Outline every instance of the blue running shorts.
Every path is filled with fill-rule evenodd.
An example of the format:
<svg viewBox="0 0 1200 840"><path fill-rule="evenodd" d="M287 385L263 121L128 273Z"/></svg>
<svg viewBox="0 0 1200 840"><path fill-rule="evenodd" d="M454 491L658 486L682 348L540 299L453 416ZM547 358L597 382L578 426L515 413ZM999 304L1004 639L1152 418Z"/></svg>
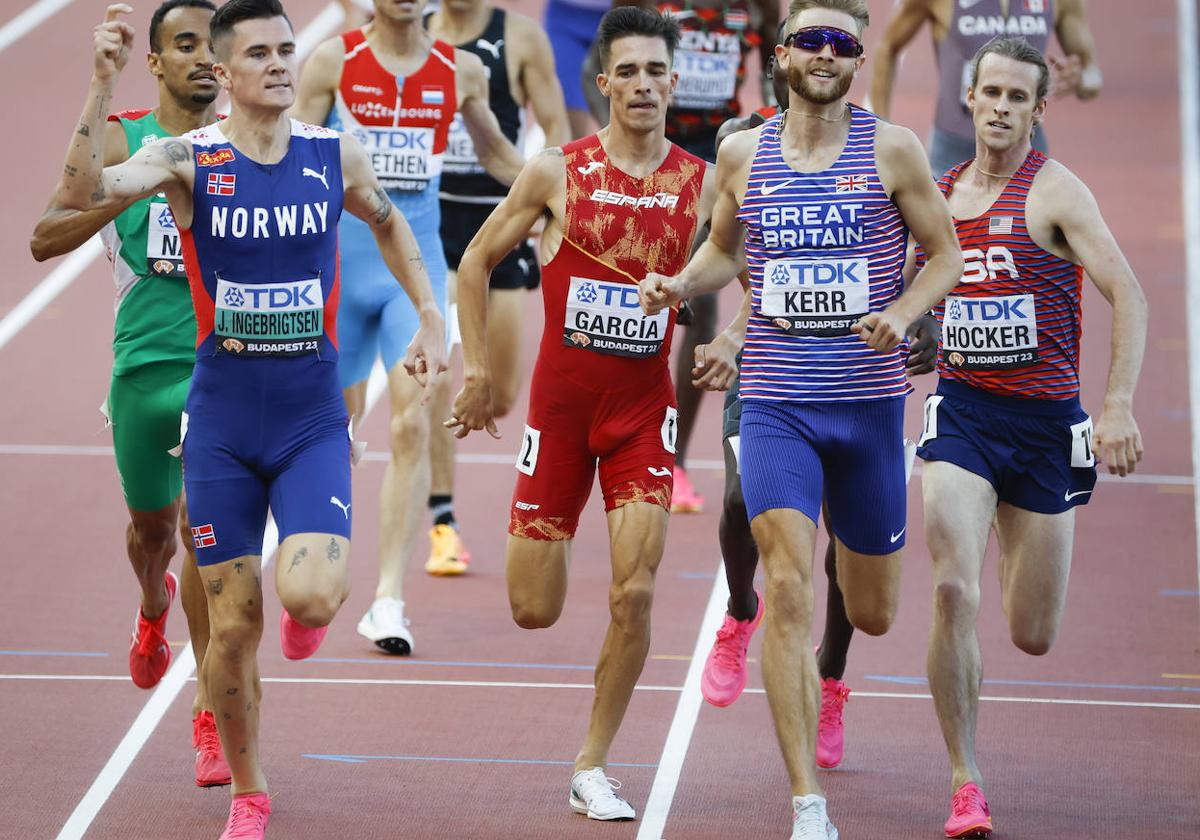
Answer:
<svg viewBox="0 0 1200 840"><path fill-rule="evenodd" d="M852 551L867 555L888 555L904 547L906 532L906 493L903 418L904 398L838 402L780 402L742 399L740 454L742 488L750 521L767 510L788 508L797 510L817 523L824 493L829 516L827 527Z"/></svg>

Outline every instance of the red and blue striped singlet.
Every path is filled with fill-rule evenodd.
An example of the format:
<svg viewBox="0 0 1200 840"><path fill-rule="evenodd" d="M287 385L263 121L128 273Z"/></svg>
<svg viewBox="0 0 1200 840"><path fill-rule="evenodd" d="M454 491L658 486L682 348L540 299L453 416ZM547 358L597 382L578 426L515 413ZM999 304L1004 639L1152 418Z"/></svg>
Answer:
<svg viewBox="0 0 1200 840"><path fill-rule="evenodd" d="M745 400L846 401L901 397L912 391L904 371L905 346L884 355L869 348L849 328L867 312L885 310L901 293L908 229L877 175L875 158L876 116L861 108L850 105L851 125L846 145L837 160L823 172L799 173L783 160L779 139L787 114L769 119L762 127L738 219L746 226L745 248L751 281L752 307L743 354L740 395Z"/></svg>
<svg viewBox="0 0 1200 840"><path fill-rule="evenodd" d="M965 263L963 280L934 311L943 327L937 370L942 379L960 382L1003 396L1043 399L1067 399L1078 396L1082 267L1047 251L1035 243L1027 230L1025 214L1027 197L1035 177L1048 158L1033 149L987 212L973 219L954 219ZM938 184L948 198L967 161L948 172Z"/></svg>

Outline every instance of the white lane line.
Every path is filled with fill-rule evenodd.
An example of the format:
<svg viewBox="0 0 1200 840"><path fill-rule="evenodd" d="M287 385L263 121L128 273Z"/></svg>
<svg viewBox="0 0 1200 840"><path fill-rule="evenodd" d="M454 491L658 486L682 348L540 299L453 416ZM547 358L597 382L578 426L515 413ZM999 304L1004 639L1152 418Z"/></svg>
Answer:
<svg viewBox="0 0 1200 840"><path fill-rule="evenodd" d="M1181 145L1183 208L1183 226L1186 259L1189 367L1193 475L1200 481L1200 242L1196 239L1200 228L1200 140L1196 137L1200 129L1200 68L1196 67L1200 59L1198 41L1200 34L1194 0L1177 0ZM1195 497L1194 519L1197 541L1197 576L1200 581L1200 492Z"/></svg>
<svg viewBox="0 0 1200 840"><path fill-rule="evenodd" d="M717 568L709 601L705 610L686 677L666 739L650 793L646 802L636 840L659 840L662 836L698 716L701 702L700 681L704 663L724 614L729 593L722 562Z"/></svg>
<svg viewBox="0 0 1200 840"><path fill-rule="evenodd" d="M194 672L196 665L190 645L186 644L116 749L57 836L57 840L79 840L83 836L169 708ZM336 3L331 3L297 35L297 51L301 58L331 30L316 27L332 27L341 21L341 12ZM267 524L264 536L262 570L267 569L278 547L278 530L272 518ZM332 8L337 14L329 14ZM373 405L368 403L366 411Z"/></svg>
<svg viewBox="0 0 1200 840"><path fill-rule="evenodd" d="M460 687L479 688L595 690L593 683L568 683L504 681L414 679L284 677L262 677L262 683L307 685ZM981 702L1018 703L1034 705L1047 705L1200 711L1200 703L1178 703L1155 701L1093 700L1087 699L1008 696L981 696ZM0 681L35 682L128 682L129 675L14 674L0 674ZM855 698L880 699L931 700L931 694L899 692L878 692L862 691L855 689ZM638 685L635 690L644 692L667 693L681 693L687 691L686 686ZM746 688L744 695L765 695L763 688ZM187 676L186 682L195 682L195 676Z"/></svg>
<svg viewBox="0 0 1200 840"><path fill-rule="evenodd" d="M70 4L74 0L39 0L14 17L0 28L0 53L50 17Z"/></svg>
<svg viewBox="0 0 1200 840"><path fill-rule="evenodd" d="M4 346L31 321L44 310L47 305L65 289L99 256L105 251L100 238L96 235L70 254L19 302L0 322L0 349Z"/></svg>

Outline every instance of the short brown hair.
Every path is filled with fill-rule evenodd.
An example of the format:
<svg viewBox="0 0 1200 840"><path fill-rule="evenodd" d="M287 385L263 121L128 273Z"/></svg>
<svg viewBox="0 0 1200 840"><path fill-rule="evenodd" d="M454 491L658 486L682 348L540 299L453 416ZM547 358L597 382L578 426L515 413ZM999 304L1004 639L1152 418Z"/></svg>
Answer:
<svg viewBox="0 0 1200 840"><path fill-rule="evenodd" d="M865 0L791 0L789 5L787 18L789 22L798 14L809 9L827 9L844 13L856 20L859 37L870 22L869 10Z"/></svg>
<svg viewBox="0 0 1200 840"><path fill-rule="evenodd" d="M1047 97L1049 86L1049 68L1042 54L1022 37L996 37L979 49L972 60L971 81L972 89L977 85L980 66L983 58L990 53L1006 57L1022 63L1032 64L1038 68L1039 76L1035 100L1039 102Z"/></svg>
<svg viewBox="0 0 1200 840"><path fill-rule="evenodd" d="M619 6L613 8L603 16L598 27L596 45L602 69L607 70L610 57L612 43L621 38L631 36L641 36L662 39L666 46L669 57L673 60L674 51L678 44L681 32L679 23L672 17L635 6Z"/></svg>

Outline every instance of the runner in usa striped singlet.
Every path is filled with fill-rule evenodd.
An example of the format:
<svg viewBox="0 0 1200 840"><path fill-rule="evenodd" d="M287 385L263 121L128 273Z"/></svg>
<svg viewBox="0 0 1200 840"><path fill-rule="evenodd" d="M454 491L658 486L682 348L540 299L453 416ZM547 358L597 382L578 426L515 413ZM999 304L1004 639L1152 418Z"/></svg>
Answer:
<svg viewBox="0 0 1200 840"><path fill-rule="evenodd" d="M1088 503L1095 483L1097 458L1108 463L1110 473L1131 473L1143 450L1131 405L1145 344L1146 309L1141 290L1087 188L1063 166L1030 148L1031 125L1044 116L1049 73L1041 54L1022 39L1000 39L982 48L972 62L968 93L976 134L976 158L953 168L940 182L952 213L966 266L960 283L935 310L943 325L937 394L928 397L919 454L926 462L922 476L926 540L931 552L937 601L929 647L929 682L949 752L954 795L944 833L949 837L987 837L993 827L973 749L981 663L975 630L985 546L994 527L1004 556L1000 584L1014 644L1035 656L1049 651L1062 620L1073 542L1075 506ZM1079 403L1080 288L1085 270L1113 307L1111 364L1103 411L1095 427ZM915 248L909 270L919 267L922 254Z"/></svg>
<svg viewBox="0 0 1200 840"><path fill-rule="evenodd" d="M675 400L668 364L675 313L668 307L648 316L639 305L637 284L648 271L679 271L687 261L697 232L710 215L715 192L711 166L665 139L665 114L673 82L672 53L680 35L677 22L637 7L617 7L604 16L596 44L604 68L597 85L611 103L611 123L599 133L535 156L475 237L459 264L459 307L464 359L464 384L447 425L462 435L485 428L497 436L486 342L487 275L541 217L546 219L542 242L545 329L532 379L528 419L517 456L517 482L510 509L506 565L509 600L514 620L525 629L555 624L565 604L569 555L578 519L598 468L611 544L611 621L597 665L593 713L570 780L570 808L598 820L634 819L634 807L617 795L605 771L608 754L648 652L654 581L665 543L677 431Z"/></svg>
<svg viewBox="0 0 1200 840"><path fill-rule="evenodd" d="M129 8L111 5L95 34L94 76L66 164L70 176L60 182L54 201L79 211L123 207L150 194L164 193L178 229L197 319L196 367L188 397L182 448L185 484L201 578L207 594L211 641L202 672L232 776L233 801L221 840L264 838L272 807L259 755L260 684L256 654L263 631L262 544L269 505L281 536L275 586L281 603L280 640L285 658L302 659L314 654L348 591L346 573L350 550L350 443L337 375L336 315L341 286L336 225L343 208L373 223L376 241L418 309L433 313L415 338L404 364L428 383L446 369L444 329L407 223L386 198L364 150L353 137L288 119L298 67L294 32L278 0L236 0L217 9L209 25L217 78L230 96L230 116L226 121L145 145L122 164L102 168L101 131L117 75L132 44L132 29L118 19Z"/></svg>
<svg viewBox="0 0 1200 840"><path fill-rule="evenodd" d="M915 135L846 103L846 94L862 61L861 33L869 18L865 2L834 9L819 0L793 4L785 40L775 53L788 79L788 111L757 128L728 136L718 154L718 194L710 235L679 277L648 276L641 284L642 305L650 314L682 298L723 286L748 264L753 296L743 358L740 464L745 502L766 573L764 664L769 699L793 794L793 839L837 838L815 771L815 734L821 693L815 659L807 643L811 613L811 571L817 518L824 495L837 548L837 568L848 615L855 626L873 635L885 633L894 617L899 584L899 551L906 531L902 416L906 382L901 344L913 320L943 297L961 275L961 259L949 217ZM900 272L906 229L930 252L930 260L903 293ZM796 697L803 698L801 715L792 713Z"/></svg>

